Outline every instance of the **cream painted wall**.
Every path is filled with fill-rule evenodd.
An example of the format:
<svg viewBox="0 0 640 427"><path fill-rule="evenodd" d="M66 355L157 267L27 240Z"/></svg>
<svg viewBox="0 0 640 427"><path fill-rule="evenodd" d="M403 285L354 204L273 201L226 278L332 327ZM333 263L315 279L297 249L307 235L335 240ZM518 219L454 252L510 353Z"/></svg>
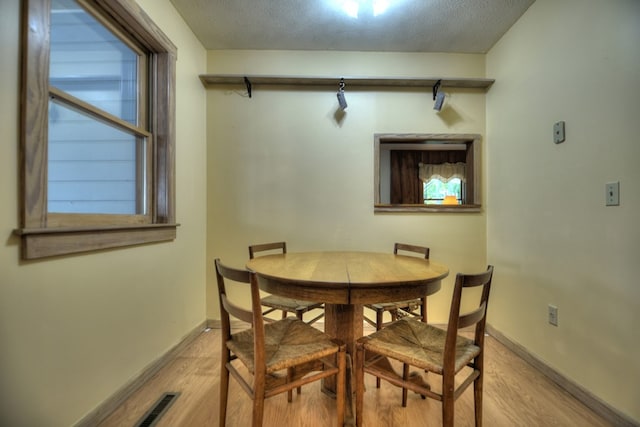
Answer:
<svg viewBox="0 0 640 427"><path fill-rule="evenodd" d="M177 198L178 238L173 242L30 262L19 261L19 242L11 233L18 225L18 179L19 1L0 2L0 105L0 128L3 134L0 150L0 229L3 236L0 257L0 425L16 427L27 426L69 426L77 422L205 320L206 180L205 93L196 76L205 69L206 52L167 0L139 0L140 4L178 47L177 83Z"/></svg>
<svg viewBox="0 0 640 427"><path fill-rule="evenodd" d="M167 0L138 1L178 47L177 150L178 239L174 242L26 263L19 262L19 244L10 232L18 225L18 159L19 2L0 2L0 96L0 128L5 141L0 146L0 225L5 237L0 254L0 425L72 426L206 318L219 318L211 263L216 256L240 267L245 262L249 243L286 239L291 250L348 249L390 251L394 240L431 246L433 258L449 264L452 272L482 269L487 261L497 266L489 319L492 325L601 399L636 420L640 420L640 391L631 381L640 377L640 368L630 354L638 353L639 345L633 327L640 319L637 255L640 251L640 232L634 220L640 203L637 185L640 173L634 164L640 153L636 142L640 65L639 1L538 0L488 55L403 54L318 52L208 52L208 56ZM479 133L486 136L482 142L487 214L373 214L373 134L377 132L420 132ZM346 88L349 107L344 117L338 117L334 88L254 88L254 98L247 98L242 88L203 89L196 76L203 73L485 77L497 80L486 96L472 91L451 91L447 109L438 115L432 109L431 92ZM441 293L429 299L433 322L444 322L453 279L449 276ZM621 181L621 207L604 208L604 182ZM551 125L558 120L566 120L568 142L557 146L551 142ZM557 329L545 323L548 303L559 305L560 325Z"/></svg>
<svg viewBox="0 0 640 427"><path fill-rule="evenodd" d="M391 251L395 241L428 245L433 259L449 264L452 272L485 269L485 214L373 214L373 133L485 133L485 93L481 91L452 91L440 116L433 109L432 90L360 89L346 87L347 109L343 118L337 114L336 87L313 88L295 87L263 88L254 85L252 98L248 98L243 87L212 88L207 91L208 183L208 264L218 257L233 265L242 267L248 257L247 245L286 239L290 251L323 250L354 250ZM407 76L484 77L484 55L398 54L345 52L209 51L207 73L326 76ZM430 317L435 321L446 322L454 274L443 282L443 291L430 299ZM216 288L213 271L208 269L208 318L219 319Z"/></svg>
<svg viewBox="0 0 640 427"><path fill-rule="evenodd" d="M640 423L640 363L636 360L640 350L637 327L640 322L640 229L637 216L640 209L639 127L640 103L640 1L538 0L487 55L487 75L497 80L487 96L488 218L488 261L497 267L489 320L492 325L558 371L622 413ZM620 181L620 207L605 207L605 182ZM565 120L567 141L556 146L552 139L553 122ZM558 305L559 327L547 324L547 304Z"/></svg>

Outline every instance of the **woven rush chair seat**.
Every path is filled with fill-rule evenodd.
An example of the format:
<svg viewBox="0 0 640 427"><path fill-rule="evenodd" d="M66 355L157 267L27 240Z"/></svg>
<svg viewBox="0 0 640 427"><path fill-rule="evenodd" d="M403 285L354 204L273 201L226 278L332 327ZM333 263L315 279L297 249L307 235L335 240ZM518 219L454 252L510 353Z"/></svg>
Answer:
<svg viewBox="0 0 640 427"><path fill-rule="evenodd" d="M404 318L367 337L364 341L365 349L385 357L389 357L412 366L442 375L443 371L443 350L446 339L446 330L409 318ZM458 372L480 353L480 348L470 339L459 336L456 342L454 372Z"/></svg>
<svg viewBox="0 0 640 427"><path fill-rule="evenodd" d="M315 360L336 354L336 344L324 333L314 328L310 328L307 324L295 318L286 318L279 321L265 324L265 353L266 373L270 374ZM251 373L255 372L254 361L254 332L251 328L231 335L232 339L227 342L228 347L244 364Z"/></svg>
<svg viewBox="0 0 640 427"><path fill-rule="evenodd" d="M288 313L294 313L298 319L303 320L303 314L315 309L321 310L321 313L317 315L306 323L312 324L324 317L324 304L320 302L315 302L303 300L298 300L286 297L272 295L261 298L261 302L264 307L269 307L263 313L265 316L273 312L278 310L282 311L282 318L286 317ZM254 258L256 254L261 252L286 254L287 250L286 242L276 242L260 244L255 244L248 247L250 260Z"/></svg>

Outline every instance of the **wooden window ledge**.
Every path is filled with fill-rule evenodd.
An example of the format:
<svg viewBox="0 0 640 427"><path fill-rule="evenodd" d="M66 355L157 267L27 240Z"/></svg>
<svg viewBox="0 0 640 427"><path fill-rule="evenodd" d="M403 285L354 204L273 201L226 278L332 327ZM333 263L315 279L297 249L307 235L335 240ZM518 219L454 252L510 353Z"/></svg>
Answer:
<svg viewBox="0 0 640 427"><path fill-rule="evenodd" d="M61 227L57 228L26 228L14 230L14 234L21 238L23 259L34 259L121 247L165 241L175 240L178 224L143 224L120 226Z"/></svg>
<svg viewBox="0 0 640 427"><path fill-rule="evenodd" d="M401 212L436 213L477 213L481 212L481 205L474 204L460 205L436 205L414 204L374 204L374 213L387 212Z"/></svg>

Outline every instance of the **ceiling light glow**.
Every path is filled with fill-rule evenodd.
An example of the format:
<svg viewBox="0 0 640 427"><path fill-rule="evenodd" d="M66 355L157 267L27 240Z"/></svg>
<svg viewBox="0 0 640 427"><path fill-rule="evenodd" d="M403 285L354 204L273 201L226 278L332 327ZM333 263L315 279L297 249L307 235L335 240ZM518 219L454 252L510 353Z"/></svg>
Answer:
<svg viewBox="0 0 640 427"><path fill-rule="evenodd" d="M385 13L394 1L395 0L333 0L337 7L350 17L357 19L361 13L368 13L376 17Z"/></svg>
<svg viewBox="0 0 640 427"><path fill-rule="evenodd" d="M353 18L358 18L359 4L359 2L354 0L348 0L343 2L342 7L343 11L349 16Z"/></svg>
<svg viewBox="0 0 640 427"><path fill-rule="evenodd" d="M387 10L390 5L390 1L388 0L374 0L373 3L373 12L374 16L377 16L382 14Z"/></svg>

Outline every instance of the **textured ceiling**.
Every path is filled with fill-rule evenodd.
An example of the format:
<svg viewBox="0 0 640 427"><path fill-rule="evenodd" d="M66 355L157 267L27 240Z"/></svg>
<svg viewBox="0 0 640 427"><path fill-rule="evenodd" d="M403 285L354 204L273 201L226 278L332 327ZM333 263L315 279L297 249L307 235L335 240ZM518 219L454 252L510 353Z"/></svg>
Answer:
<svg viewBox="0 0 640 427"><path fill-rule="evenodd" d="M385 14L374 17L369 0L364 0L365 4L357 19L350 17L336 7L339 0L171 0L206 49L310 50L432 52L486 53L528 8L535 0L391 0L392 4Z"/></svg>

